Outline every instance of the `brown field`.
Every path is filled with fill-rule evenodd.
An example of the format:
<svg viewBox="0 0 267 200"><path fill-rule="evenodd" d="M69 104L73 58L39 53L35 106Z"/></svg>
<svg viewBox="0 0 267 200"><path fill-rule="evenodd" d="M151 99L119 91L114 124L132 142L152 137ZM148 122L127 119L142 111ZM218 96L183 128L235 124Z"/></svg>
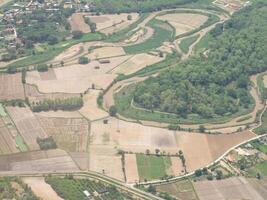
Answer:
<svg viewBox="0 0 267 200"><path fill-rule="evenodd" d="M47 135L41 126L38 120L32 112L28 107L24 108L14 107L6 107L7 110L10 116L11 117L20 133L28 147L32 150L38 150L39 146L36 141L38 137L43 138L47 137Z"/></svg>
<svg viewBox="0 0 267 200"><path fill-rule="evenodd" d="M100 108L98 107L97 103L97 99L101 91L97 90L89 90L89 92L88 93L84 95L83 99L84 101L84 105L79 111L83 116L92 121L93 120L95 120L107 117L109 116L109 114Z"/></svg>
<svg viewBox="0 0 267 200"><path fill-rule="evenodd" d="M204 181L195 182L193 183L197 194L200 200L212 200L216 199L216 200L237 199L247 199L260 200L264 200L264 198L260 196L258 192L252 187L251 186L245 178L241 177L235 177L226 179L222 180Z"/></svg>
<svg viewBox="0 0 267 200"><path fill-rule="evenodd" d="M135 183L139 181L139 177L137 165L136 160L136 155L134 154L125 154L125 171L126 175L127 183Z"/></svg>
<svg viewBox="0 0 267 200"><path fill-rule="evenodd" d="M22 178L23 182L29 186L35 195L43 200L63 200L62 198L58 196L56 192L54 191L50 185L46 183L43 177L26 177Z"/></svg>
<svg viewBox="0 0 267 200"><path fill-rule="evenodd" d="M247 1L245 0L215 0L213 3L218 6L226 10L231 13L232 13L239 10L245 5Z"/></svg>
<svg viewBox="0 0 267 200"><path fill-rule="evenodd" d="M259 180L255 178L251 178L247 179L252 187L265 199L267 199L267 177L263 177Z"/></svg>
<svg viewBox="0 0 267 200"><path fill-rule="evenodd" d="M98 145L106 145L116 147L125 151L140 152L145 153L146 149L153 151L157 148L168 153L176 153L181 149L184 153L188 171L193 171L198 168L203 167L215 160L230 148L242 142L255 136L255 135L248 131L234 134L228 134L214 135L194 133L184 132L175 132L164 129L146 126L143 126L139 124L127 122L113 118L109 118L108 124L103 124L103 121L99 121L91 123L91 144ZM177 173L181 172L179 165L178 163L177 166Z"/></svg>
<svg viewBox="0 0 267 200"><path fill-rule="evenodd" d="M185 200L198 200L197 194L195 192L192 184L190 180L180 180L182 181L174 182L175 183L164 184L156 186L157 191L164 192L166 192L175 197L178 199ZM218 199L217 199L215 200L220 200Z"/></svg>
<svg viewBox="0 0 267 200"><path fill-rule="evenodd" d="M68 152L71 157L80 169L81 170L85 171L89 170L89 161L90 161L89 157L89 153L87 152Z"/></svg>
<svg viewBox="0 0 267 200"><path fill-rule="evenodd" d="M74 31L80 31L84 33L88 33L91 32L89 25L85 23L83 16L86 14L83 13L75 13L69 18L69 22L71 26L71 30Z"/></svg>
<svg viewBox="0 0 267 200"><path fill-rule="evenodd" d="M88 136L89 126L87 120L86 120L82 118L49 118L39 117L40 124L41 126L49 136L52 136L55 140L59 148L60 148L69 152L86 152L87 150Z"/></svg>
<svg viewBox="0 0 267 200"><path fill-rule="evenodd" d="M133 73L146 67L147 66L157 63L165 59L158 56L155 56L150 54L144 53L141 54L138 54L133 56L125 62L120 65L117 67L112 71L113 73L122 74L128 75Z"/></svg>
<svg viewBox="0 0 267 200"><path fill-rule="evenodd" d="M36 102L34 103L42 101L46 99L52 99L50 100L61 99L65 99L75 97L80 97L80 94L75 94L57 93L40 93L35 86L27 84L25 84L25 94L28 98L31 103Z"/></svg>
<svg viewBox="0 0 267 200"><path fill-rule="evenodd" d="M37 172L73 172L78 171L78 167L76 165L70 157L65 151L57 149L53 150L43 151L36 151L24 153L12 154L7 156L7 155L0 156L0 173L10 172L15 173L32 172L30 173Z"/></svg>
<svg viewBox="0 0 267 200"><path fill-rule="evenodd" d="M176 32L176 36L177 36L195 29L199 27L203 24L205 23L205 22L208 18L207 16L199 14L181 13L174 13L170 14L166 14L161 16L159 16L156 18L165 21L167 21L174 27Z"/></svg>
<svg viewBox="0 0 267 200"><path fill-rule="evenodd" d="M21 73L18 73L14 74L1 74L0 77L0 99L5 100L20 99L24 99L24 90L21 77Z"/></svg>
<svg viewBox="0 0 267 200"><path fill-rule="evenodd" d="M124 56L125 54L125 52L123 48L121 47L99 47L101 48L97 48L92 51L88 56L89 59L93 60L97 59L108 58L120 56Z"/></svg>
<svg viewBox="0 0 267 200"><path fill-rule="evenodd" d="M15 134L14 137L7 127L0 127L0 154L7 154L19 152L19 149L18 151L17 146L15 140ZM1 119L0 119L1 121L3 120Z"/></svg>
<svg viewBox="0 0 267 200"><path fill-rule="evenodd" d="M64 93L82 93L93 86L91 85L94 84L96 89L107 88L117 75L109 74L104 74L99 70L92 67L88 67L87 65L73 65L68 67L56 68L54 69L57 79L55 80L42 80L39 72L35 71L29 72L27 74L27 83L31 84L36 85L41 92L48 93L55 93L59 92Z"/></svg>
<svg viewBox="0 0 267 200"><path fill-rule="evenodd" d="M79 112L75 111L50 111L44 112L45 111L41 112L35 113L35 116L39 117L56 118L82 118L82 116Z"/></svg>
<svg viewBox="0 0 267 200"><path fill-rule="evenodd" d="M102 145L90 145L89 149L90 155L89 154L90 162L89 160L90 166L90 170L102 173L104 172L105 175L115 178L119 180L124 180L124 178L122 170L122 165L121 158L122 157L117 154L117 150L114 147Z"/></svg>
<svg viewBox="0 0 267 200"><path fill-rule="evenodd" d="M136 13L131 13L127 14L122 14L116 15L118 14L111 15L113 14L108 15L94 16L88 16L92 22L95 22L97 26L97 31L99 31L105 34L110 34L116 32L125 28L136 21L139 17L140 16ZM127 20L127 16L130 14L132 16L132 20Z"/></svg>

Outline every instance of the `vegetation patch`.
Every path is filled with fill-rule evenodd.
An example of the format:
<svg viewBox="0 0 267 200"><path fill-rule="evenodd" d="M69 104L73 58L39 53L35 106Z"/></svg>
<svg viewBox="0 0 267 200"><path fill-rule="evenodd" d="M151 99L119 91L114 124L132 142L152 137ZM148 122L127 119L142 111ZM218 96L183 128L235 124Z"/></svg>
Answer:
<svg viewBox="0 0 267 200"><path fill-rule="evenodd" d="M257 134L263 134L267 133L267 111L265 111L262 116L261 121L262 119L262 123L261 126L256 128L257 129L252 130Z"/></svg>
<svg viewBox="0 0 267 200"><path fill-rule="evenodd" d="M112 185L108 185L98 181L86 179L74 179L71 175L69 176L64 177L66 178L54 177L46 177L45 181L52 186L52 187L56 192L58 195L64 199L73 200L78 200L86 199L86 195L82 192L87 191L88 191L91 197L92 197L96 200L114 200L114 199L118 200L131 199L129 195L130 194L123 193L119 191L116 187Z"/></svg>
<svg viewBox="0 0 267 200"><path fill-rule="evenodd" d="M42 139L41 138L37 138L37 142L39 145L41 150L56 149L57 147L57 145L53 138L53 137L50 136L50 137Z"/></svg>
<svg viewBox="0 0 267 200"><path fill-rule="evenodd" d="M193 35L195 36L188 37L184 39L180 42L179 46L182 52L187 53L188 53L189 49L189 48L199 37L199 35Z"/></svg>
<svg viewBox="0 0 267 200"><path fill-rule="evenodd" d="M154 33L153 36L144 42L143 43L127 46L125 46L124 49L127 54L135 54L145 52L147 52L151 50L161 46L165 41L169 41L173 39L174 32L172 27L167 23L159 20L154 19L150 21L148 25L149 26L154 29Z"/></svg>
<svg viewBox="0 0 267 200"><path fill-rule="evenodd" d="M167 171L171 166L171 162L170 157L164 156L148 155L140 154L136 154L139 177L143 180L149 180L162 178L166 176L167 175Z"/></svg>
<svg viewBox="0 0 267 200"><path fill-rule="evenodd" d="M25 152L29 150L28 149L22 137L20 136L22 135L17 135L15 138L16 143L18 147L21 152Z"/></svg>

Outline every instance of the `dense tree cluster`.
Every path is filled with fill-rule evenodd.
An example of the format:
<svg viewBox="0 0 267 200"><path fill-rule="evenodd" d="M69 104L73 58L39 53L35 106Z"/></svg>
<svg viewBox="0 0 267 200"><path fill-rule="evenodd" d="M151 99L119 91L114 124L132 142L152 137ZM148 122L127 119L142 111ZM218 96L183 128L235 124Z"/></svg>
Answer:
<svg viewBox="0 0 267 200"><path fill-rule="evenodd" d="M21 22L17 24L18 36L27 47L32 47L34 43L43 42L47 42L50 44L54 44L61 40L63 33L70 29L69 24L66 17L69 15L69 12L64 13L64 10L60 10L57 12L53 12L49 13L44 10L37 10L30 13L26 13L16 20Z"/></svg>
<svg viewBox="0 0 267 200"><path fill-rule="evenodd" d="M205 118L228 115L235 113L241 108L246 108L253 103L248 93L249 85L249 76L263 71L267 70L267 3L260 3L245 8L239 12L233 15L232 19L226 22L222 25L218 25L211 33L213 38L209 48L208 57L200 56L196 56L187 61L182 63L171 69L162 73L156 77L151 77L142 83L138 84L134 93L134 103L142 107L152 110L158 110L177 114L184 117L188 114L197 114Z"/></svg>
<svg viewBox="0 0 267 200"><path fill-rule="evenodd" d="M37 142L39 145L41 150L45 150L58 148L57 147L57 145L52 136L50 136L50 137L42 139L43 138L37 138Z"/></svg>
<svg viewBox="0 0 267 200"><path fill-rule="evenodd" d="M57 110L73 110L81 108L83 105L83 101L81 97L71 97L73 98L61 99L54 99L56 100L45 99L44 101L35 103L32 103L32 109L34 112L38 112L52 110L56 111Z"/></svg>
<svg viewBox="0 0 267 200"><path fill-rule="evenodd" d="M182 5L188 3L196 2L198 0L134 0L136 1L130 0L92 0L94 7L92 7L93 11L99 12L110 13L116 13L129 12L127 13L134 12L148 12L160 10L170 8L174 8L180 5Z"/></svg>

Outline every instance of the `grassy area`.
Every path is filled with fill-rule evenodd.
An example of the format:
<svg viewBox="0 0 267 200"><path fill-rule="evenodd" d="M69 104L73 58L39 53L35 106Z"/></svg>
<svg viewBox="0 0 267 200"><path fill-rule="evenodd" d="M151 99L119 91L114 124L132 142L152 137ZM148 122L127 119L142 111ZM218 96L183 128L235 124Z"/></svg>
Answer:
<svg viewBox="0 0 267 200"><path fill-rule="evenodd" d="M5 110L2 104L0 104L0 116L4 117L8 114L5 112Z"/></svg>
<svg viewBox="0 0 267 200"><path fill-rule="evenodd" d="M143 43L127 46L125 46L124 49L127 54L134 54L138 53L147 52L153 49L160 47L165 41L169 41L173 39L174 35L174 31L172 27L167 23L159 20L154 19L150 21L148 25L149 26L154 29L154 33L153 36L144 42Z"/></svg>
<svg viewBox="0 0 267 200"><path fill-rule="evenodd" d="M266 154L267 154L267 145L263 144L258 141L255 141L251 143L256 149Z"/></svg>
<svg viewBox="0 0 267 200"><path fill-rule="evenodd" d="M17 135L15 138L16 144L17 144L19 149L21 152L25 152L29 150L28 149L25 143L24 142L23 137L22 139L21 135Z"/></svg>
<svg viewBox="0 0 267 200"><path fill-rule="evenodd" d="M193 35L195 36L188 37L184 39L180 42L179 46L182 52L187 53L188 53L190 45L191 46L195 41L196 43L196 41L199 37L199 35Z"/></svg>
<svg viewBox="0 0 267 200"><path fill-rule="evenodd" d="M93 181L95 180L83 179L74 179L71 177L59 178L61 177L46 177L46 182L51 185L54 190L56 191L59 196L67 200L82 200L89 199L84 195L83 191L87 190L90 194L95 196L93 198L93 199L98 200L115 200L113 199L119 200L130 199L128 194L122 193L116 189L116 187L112 185L108 185L101 182ZM96 192L100 195L94 195L94 191L95 192ZM104 193L100 192L102 191L106 191Z"/></svg>
<svg viewBox="0 0 267 200"><path fill-rule="evenodd" d="M259 90L261 100L264 101L266 98L267 100L267 88L265 86L263 78L265 75L266 77L266 73L262 73L264 74L260 74L257 78L257 83Z"/></svg>
<svg viewBox="0 0 267 200"><path fill-rule="evenodd" d="M235 117L241 116L249 113L253 110L254 106L253 104L249 109L243 109L241 107L239 112L234 114L235 115L219 117L214 117L210 119L206 119L195 114L191 114L186 117L188 118L183 118L177 115L168 113L162 113L154 111L154 112L134 108L131 104L133 97L133 93L135 89L135 85L133 84L128 86L127 86L121 90L117 93L114 94L115 104L119 113L124 117L139 120L144 120L160 122L174 124L195 124L208 123L212 123L217 124L224 123Z"/></svg>
<svg viewBox="0 0 267 200"><path fill-rule="evenodd" d="M46 62L52 59L56 56L58 55L66 49L67 49L76 44L84 42L100 40L103 38L102 34L96 33L87 33L89 34L84 34L82 38L80 39L75 40L73 39L61 42L55 45L51 46L45 46L47 47L45 51L45 52L40 53L35 55L30 56L12 63L7 66L7 67L14 68L19 68L27 66L34 65Z"/></svg>
<svg viewBox="0 0 267 200"><path fill-rule="evenodd" d="M265 161L260 163L259 163L254 166L248 170L249 175L254 176L254 178L257 174L258 173L259 173L263 176L267 176L267 161Z"/></svg>
<svg viewBox="0 0 267 200"><path fill-rule="evenodd" d="M211 37L210 33L208 33L203 37L201 38L199 42L195 45L194 50L195 51L197 52L198 51L205 49L207 49L212 39L212 35Z"/></svg>
<svg viewBox="0 0 267 200"><path fill-rule="evenodd" d="M147 180L158 179L163 177L167 175L166 174L167 169L171 167L171 162L170 157L164 156L147 155L141 154L136 154L139 177L143 180Z"/></svg>
<svg viewBox="0 0 267 200"><path fill-rule="evenodd" d="M167 193L177 198L178 199L189 200L197 200L198 198L193 186L193 185L190 180L186 179L185 180L181 180L173 183L158 185L160 186L156 186L156 190L159 192L163 193Z"/></svg>
<svg viewBox="0 0 267 200"><path fill-rule="evenodd" d="M262 120L261 118L262 122L262 125L259 127L253 130L256 134L263 134L267 133L267 111L265 111L262 116Z"/></svg>

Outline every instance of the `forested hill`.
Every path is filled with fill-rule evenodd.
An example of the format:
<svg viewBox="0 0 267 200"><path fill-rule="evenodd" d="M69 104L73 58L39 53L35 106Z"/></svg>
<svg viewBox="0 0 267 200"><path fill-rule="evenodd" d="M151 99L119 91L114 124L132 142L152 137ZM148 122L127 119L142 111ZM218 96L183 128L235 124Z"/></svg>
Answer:
<svg viewBox="0 0 267 200"><path fill-rule="evenodd" d="M203 117L207 118L235 113L242 109L246 108L253 103L248 93L249 85L249 76L263 71L267 70L267 2L255 4L245 8L232 16L232 19L216 27L211 33L213 37L208 53L208 58L203 56L195 57L169 70L162 73L156 77L152 77L137 86L134 93L134 101L138 106L153 110L158 110L166 112L176 113L184 117L188 114L197 114Z"/></svg>
<svg viewBox="0 0 267 200"><path fill-rule="evenodd" d="M92 10L96 12L111 13L132 12L148 12L155 11L168 8L173 8L183 4L192 3L197 1L199 0L94 0L92 1L91 1L93 6Z"/></svg>

